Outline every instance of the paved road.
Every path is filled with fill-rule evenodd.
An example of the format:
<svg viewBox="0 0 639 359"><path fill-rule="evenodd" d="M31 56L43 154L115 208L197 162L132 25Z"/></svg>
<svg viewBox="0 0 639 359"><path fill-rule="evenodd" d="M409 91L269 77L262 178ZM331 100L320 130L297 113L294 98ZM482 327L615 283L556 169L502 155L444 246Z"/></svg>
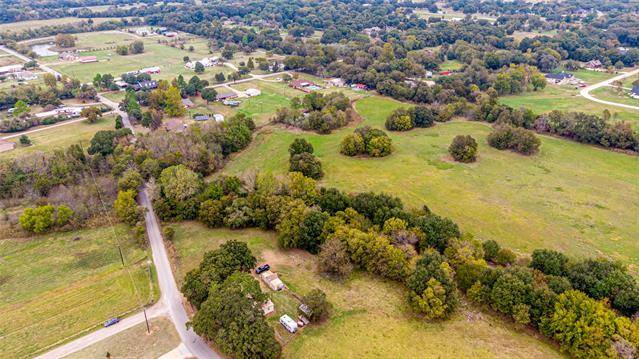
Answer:
<svg viewBox="0 0 639 359"><path fill-rule="evenodd" d="M590 86L584 88L580 91L580 95L587 99L598 103L625 108L636 110L639 110L639 106L630 105L626 104L603 100L590 95L590 92L599 88L610 85L614 82L620 80L639 74L639 68L629 72L619 75L609 79Z"/></svg>
<svg viewBox="0 0 639 359"><path fill-rule="evenodd" d="M145 319L143 311L136 314L125 318L118 323L112 326L100 329L85 336L68 343L35 358L37 359L56 359L61 358L81 350L89 346L120 332L144 322ZM168 308L160 302L146 310L148 319L150 319L167 314Z"/></svg>
<svg viewBox="0 0 639 359"><path fill-rule="evenodd" d="M0 46L0 50L2 50L12 55L21 59L26 62L28 62L34 60L18 52L4 46ZM49 67L45 65L39 64L39 67L44 71L56 76L56 78L61 78L62 74Z"/></svg>

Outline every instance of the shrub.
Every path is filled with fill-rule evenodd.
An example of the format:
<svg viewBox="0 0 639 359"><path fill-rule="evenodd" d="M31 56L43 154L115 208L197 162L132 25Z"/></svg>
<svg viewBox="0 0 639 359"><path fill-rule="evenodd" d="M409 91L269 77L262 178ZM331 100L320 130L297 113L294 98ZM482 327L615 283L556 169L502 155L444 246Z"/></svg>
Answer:
<svg viewBox="0 0 639 359"><path fill-rule="evenodd" d="M202 222L207 226L211 228L218 227L222 225L224 220L224 206L222 201L209 199L201 203L198 214L198 219Z"/></svg>
<svg viewBox="0 0 639 359"><path fill-rule="evenodd" d="M468 163L476 161L477 147L477 143L472 137L468 135L465 136L461 135L457 135L453 140L449 148L449 152L454 159L459 162Z"/></svg>
<svg viewBox="0 0 639 359"><path fill-rule="evenodd" d="M456 286L452 276L452 270L448 264L440 254L434 251L425 253L417 263L414 271L407 280L406 284L410 290L410 296L409 301L414 310L424 315L426 319L440 319L448 317L454 312L458 305L458 299Z"/></svg>
<svg viewBox="0 0 639 359"><path fill-rule="evenodd" d="M142 212L140 208L137 204L135 200L136 192L132 190L125 191L119 191L116 199L114 203L114 207L117 217L124 222L131 226L135 226L142 216Z"/></svg>
<svg viewBox="0 0 639 359"><path fill-rule="evenodd" d="M498 253L501 248L499 244L495 241L493 240L489 240L483 243L484 255L484 259L487 261L493 262L495 259Z"/></svg>
<svg viewBox="0 0 639 359"><path fill-rule="evenodd" d="M39 234L39 233L43 233L54 227L56 224L55 207L51 205L46 205L33 208L26 208L19 218L19 221L22 228L27 231Z"/></svg>
<svg viewBox="0 0 639 359"><path fill-rule="evenodd" d="M314 150L312 145L305 139L301 138L296 138L291 144L289 147L289 152L290 156L298 155L304 153L306 153L313 154Z"/></svg>
<svg viewBox="0 0 639 359"><path fill-rule="evenodd" d="M326 298L326 294L322 290L318 289L313 289L302 298L302 303L306 305L310 312L308 319L313 322L320 322L328 318L329 314L330 305ZM300 309L298 309L301 315L308 315Z"/></svg>
<svg viewBox="0 0 639 359"><path fill-rule="evenodd" d="M411 111L401 108L394 111L387 119L385 123L386 130L395 131L408 131L414 127L413 120L411 116Z"/></svg>
<svg viewBox="0 0 639 359"><path fill-rule="evenodd" d="M175 231L173 227L169 226L167 226L163 228L163 238L168 241L171 242L173 241L175 235Z"/></svg>
<svg viewBox="0 0 639 359"><path fill-rule="evenodd" d="M292 155L289 161L289 172L301 172L304 176L315 179L320 179L324 175L321 162L312 154L308 152L303 152L303 153Z"/></svg>
<svg viewBox="0 0 639 359"><path fill-rule="evenodd" d="M517 258L515 253L511 250L506 248L501 248L498 252L494 260L495 263L501 265L510 265L514 263L516 259Z"/></svg>
<svg viewBox="0 0 639 359"><path fill-rule="evenodd" d="M417 106L411 109L411 116L413 120L414 126L417 127L424 128L433 126L435 121L437 120L439 115L437 111L426 106Z"/></svg>
<svg viewBox="0 0 639 359"><path fill-rule="evenodd" d="M321 272L337 278L345 278L349 276L352 271L353 267L348 255L346 246L337 238L331 238L321 245L318 260L320 273Z"/></svg>
<svg viewBox="0 0 639 359"><path fill-rule="evenodd" d="M380 136L372 139L366 146L367 152L370 156L375 157L384 157L390 155L392 151L392 142L390 138L386 136Z"/></svg>
<svg viewBox="0 0 639 359"><path fill-rule="evenodd" d="M548 275L563 276L567 274L568 257L562 253L553 250L541 249L535 249L532 254L532 260L530 264L530 267L538 270Z"/></svg>
<svg viewBox="0 0 639 359"><path fill-rule="evenodd" d="M143 179L141 175L137 170L133 168L129 168L123 173L121 177L118 181L118 189L122 191L132 190L137 193L139 187L143 184Z"/></svg>
<svg viewBox="0 0 639 359"><path fill-rule="evenodd" d="M516 128L509 125L504 125L494 129L492 133L488 135L487 140L490 146L500 150L510 149L511 150L526 155L531 155L537 152L541 143L538 137L531 131L521 128Z"/></svg>
<svg viewBox="0 0 639 359"><path fill-rule="evenodd" d="M344 137L340 144L340 153L347 156L355 156L361 154L365 152L365 144L363 139L358 133L354 133L348 135Z"/></svg>

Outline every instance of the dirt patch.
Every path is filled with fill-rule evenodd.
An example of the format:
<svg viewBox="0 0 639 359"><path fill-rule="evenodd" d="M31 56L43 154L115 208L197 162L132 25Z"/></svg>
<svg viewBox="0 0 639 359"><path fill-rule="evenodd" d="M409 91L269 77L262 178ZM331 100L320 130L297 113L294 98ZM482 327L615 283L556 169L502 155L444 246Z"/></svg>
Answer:
<svg viewBox="0 0 639 359"><path fill-rule="evenodd" d="M261 253L261 257L264 258L264 262L268 263L273 267L278 265L295 266L300 266L304 265L308 263L314 263L314 256L311 254L305 251L297 249L293 249L285 251L279 250L266 249Z"/></svg>

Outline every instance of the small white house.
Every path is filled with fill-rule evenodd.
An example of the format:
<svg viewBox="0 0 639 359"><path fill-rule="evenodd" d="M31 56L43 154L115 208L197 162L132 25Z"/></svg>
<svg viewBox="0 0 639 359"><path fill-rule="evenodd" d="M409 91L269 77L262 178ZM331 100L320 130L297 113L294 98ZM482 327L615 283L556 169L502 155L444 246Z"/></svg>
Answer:
<svg viewBox="0 0 639 359"><path fill-rule="evenodd" d="M261 308L265 316L270 314L274 312L275 311L274 304L269 298L267 301L262 304Z"/></svg>
<svg viewBox="0 0 639 359"><path fill-rule="evenodd" d="M249 88L244 92L246 96L251 97L259 96L261 93L262 92L258 89L253 88Z"/></svg>
<svg viewBox="0 0 639 359"><path fill-rule="evenodd" d="M292 318L285 314L281 316L279 321L285 329L291 333L295 333L298 329L298 325L297 324Z"/></svg>

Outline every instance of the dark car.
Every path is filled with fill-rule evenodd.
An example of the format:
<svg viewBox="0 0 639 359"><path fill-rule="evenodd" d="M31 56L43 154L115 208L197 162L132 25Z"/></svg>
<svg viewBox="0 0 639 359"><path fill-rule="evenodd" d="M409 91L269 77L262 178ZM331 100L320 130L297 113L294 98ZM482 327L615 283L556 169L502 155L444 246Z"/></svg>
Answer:
<svg viewBox="0 0 639 359"><path fill-rule="evenodd" d="M120 320L120 319L116 317L117 318L112 318L108 320L104 323L104 327L108 327L118 323Z"/></svg>
<svg viewBox="0 0 639 359"><path fill-rule="evenodd" d="M260 274L270 269L270 266L267 264L263 264L265 265L260 266L255 270L256 274Z"/></svg>

